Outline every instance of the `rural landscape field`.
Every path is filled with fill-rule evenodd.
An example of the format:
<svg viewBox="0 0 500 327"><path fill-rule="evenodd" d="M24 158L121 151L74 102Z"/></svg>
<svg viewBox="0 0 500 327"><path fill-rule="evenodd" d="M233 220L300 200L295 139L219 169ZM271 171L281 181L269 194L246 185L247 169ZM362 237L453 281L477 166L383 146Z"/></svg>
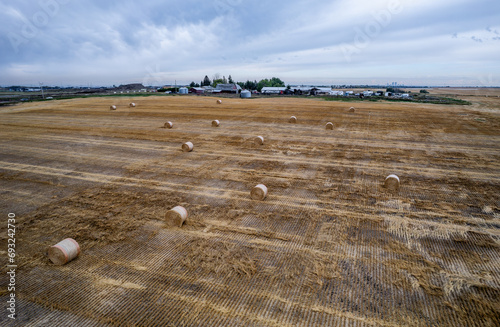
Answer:
<svg viewBox="0 0 500 327"><path fill-rule="evenodd" d="M445 105L379 101L339 102L313 98L279 97L240 99L203 96L102 97L25 103L0 108L0 207L3 215L16 214L17 321L0 316L1 326L500 326L500 89L434 89L430 93L460 97L471 105ZM47 258L47 248L66 238L74 238L82 248L78 258L58 267ZM167 227L164 214L179 204L189 212L183 227ZM263 202L251 199L250 190L259 183L268 186L268 196ZM401 179L399 191L384 188L384 179L394 173ZM0 299L6 303L8 279L1 278ZM7 223L0 226L1 244L7 244ZM181 145L189 140L194 146L193 152L182 152ZM2 268L7 265L6 245L0 248ZM264 138L263 146L253 142L258 135ZM167 120L173 122L173 129L163 128ZM288 123L291 115L298 117L296 124ZM220 120L220 127L211 127L214 119ZM327 121L334 124L333 131L325 128Z"/></svg>

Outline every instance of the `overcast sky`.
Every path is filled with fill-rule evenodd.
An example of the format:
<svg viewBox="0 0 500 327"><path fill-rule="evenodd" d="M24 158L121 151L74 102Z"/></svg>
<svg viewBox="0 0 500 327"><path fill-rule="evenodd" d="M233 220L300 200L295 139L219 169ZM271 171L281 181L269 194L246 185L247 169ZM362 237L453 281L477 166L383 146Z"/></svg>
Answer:
<svg viewBox="0 0 500 327"><path fill-rule="evenodd" d="M318 84L405 83L411 85L480 85L485 86L500 85L500 0L494 0L277 0L270 1L256 0L175 0L121 1L109 0L18 0L0 2L0 85L37 85L39 81L47 85L111 85L137 82L147 85L199 82L207 75L232 76L237 82L278 76L288 84Z"/></svg>

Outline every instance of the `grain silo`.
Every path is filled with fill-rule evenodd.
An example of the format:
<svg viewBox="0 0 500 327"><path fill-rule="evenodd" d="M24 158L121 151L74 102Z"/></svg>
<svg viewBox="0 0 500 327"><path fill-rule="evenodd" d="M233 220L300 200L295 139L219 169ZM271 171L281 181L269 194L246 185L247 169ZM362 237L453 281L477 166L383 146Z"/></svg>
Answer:
<svg viewBox="0 0 500 327"><path fill-rule="evenodd" d="M179 89L179 94L188 94L188 89L184 87L180 88Z"/></svg>
<svg viewBox="0 0 500 327"><path fill-rule="evenodd" d="M241 92L240 97L243 98L251 98L251 92L247 90L245 90Z"/></svg>

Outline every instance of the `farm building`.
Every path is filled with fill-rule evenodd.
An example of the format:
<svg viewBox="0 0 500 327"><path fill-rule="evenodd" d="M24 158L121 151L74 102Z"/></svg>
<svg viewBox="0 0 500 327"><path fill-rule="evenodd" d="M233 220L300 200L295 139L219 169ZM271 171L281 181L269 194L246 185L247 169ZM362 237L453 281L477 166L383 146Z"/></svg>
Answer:
<svg viewBox="0 0 500 327"><path fill-rule="evenodd" d="M327 94L327 95L332 91L331 88L321 87L315 87L311 89L309 94L312 95L322 95Z"/></svg>
<svg viewBox="0 0 500 327"><path fill-rule="evenodd" d="M190 88L189 91L190 93L199 94L203 94L205 93L205 89L204 88L196 87L192 87L194 88Z"/></svg>
<svg viewBox="0 0 500 327"><path fill-rule="evenodd" d="M287 87L263 87L261 91L262 94L282 94L285 92L286 88Z"/></svg>
<svg viewBox="0 0 500 327"><path fill-rule="evenodd" d="M292 86L291 89L294 93L296 95L298 95L309 94L312 88L313 87L303 86Z"/></svg>
<svg viewBox="0 0 500 327"><path fill-rule="evenodd" d="M237 93L241 92L241 88L238 84L234 84L218 84L216 88L216 90L219 90L219 92L224 93Z"/></svg>

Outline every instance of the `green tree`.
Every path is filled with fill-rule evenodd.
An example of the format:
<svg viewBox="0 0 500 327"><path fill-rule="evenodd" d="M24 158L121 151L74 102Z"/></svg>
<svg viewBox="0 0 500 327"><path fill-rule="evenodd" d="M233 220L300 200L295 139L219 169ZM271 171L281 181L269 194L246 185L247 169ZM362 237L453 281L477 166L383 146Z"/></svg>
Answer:
<svg viewBox="0 0 500 327"><path fill-rule="evenodd" d="M262 88L264 87L271 86L269 80L267 79L262 79L264 80L260 80L257 84L257 87L256 87L259 92L261 92Z"/></svg>
<svg viewBox="0 0 500 327"><path fill-rule="evenodd" d="M220 79L214 79L212 82L212 86L215 87L219 84L226 84L223 79L219 78Z"/></svg>
<svg viewBox="0 0 500 327"><path fill-rule="evenodd" d="M272 77L270 81L271 85L268 86L277 87L285 87L285 83L280 79L275 77Z"/></svg>
<svg viewBox="0 0 500 327"><path fill-rule="evenodd" d="M218 84L222 84L223 83L223 79L221 78L219 73L217 73L213 75L212 80L212 87L216 87Z"/></svg>
<svg viewBox="0 0 500 327"><path fill-rule="evenodd" d="M285 83L280 79L276 77L272 77L271 79L264 79L258 82L256 88L259 92L261 91L263 87L285 87Z"/></svg>
<svg viewBox="0 0 500 327"><path fill-rule="evenodd" d="M247 80L245 83L241 83L244 85L239 85L243 88L249 90L256 90L257 88L257 84L256 80L255 82Z"/></svg>
<svg viewBox="0 0 500 327"><path fill-rule="evenodd" d="M202 83L202 86L210 86L212 82L211 81L208 77L207 75L206 75Z"/></svg>
<svg viewBox="0 0 500 327"><path fill-rule="evenodd" d="M191 87L191 88L196 86L196 83L193 81L192 81L189 86Z"/></svg>
<svg viewBox="0 0 500 327"><path fill-rule="evenodd" d="M235 83L234 82L230 74L228 78L228 83L231 84Z"/></svg>

